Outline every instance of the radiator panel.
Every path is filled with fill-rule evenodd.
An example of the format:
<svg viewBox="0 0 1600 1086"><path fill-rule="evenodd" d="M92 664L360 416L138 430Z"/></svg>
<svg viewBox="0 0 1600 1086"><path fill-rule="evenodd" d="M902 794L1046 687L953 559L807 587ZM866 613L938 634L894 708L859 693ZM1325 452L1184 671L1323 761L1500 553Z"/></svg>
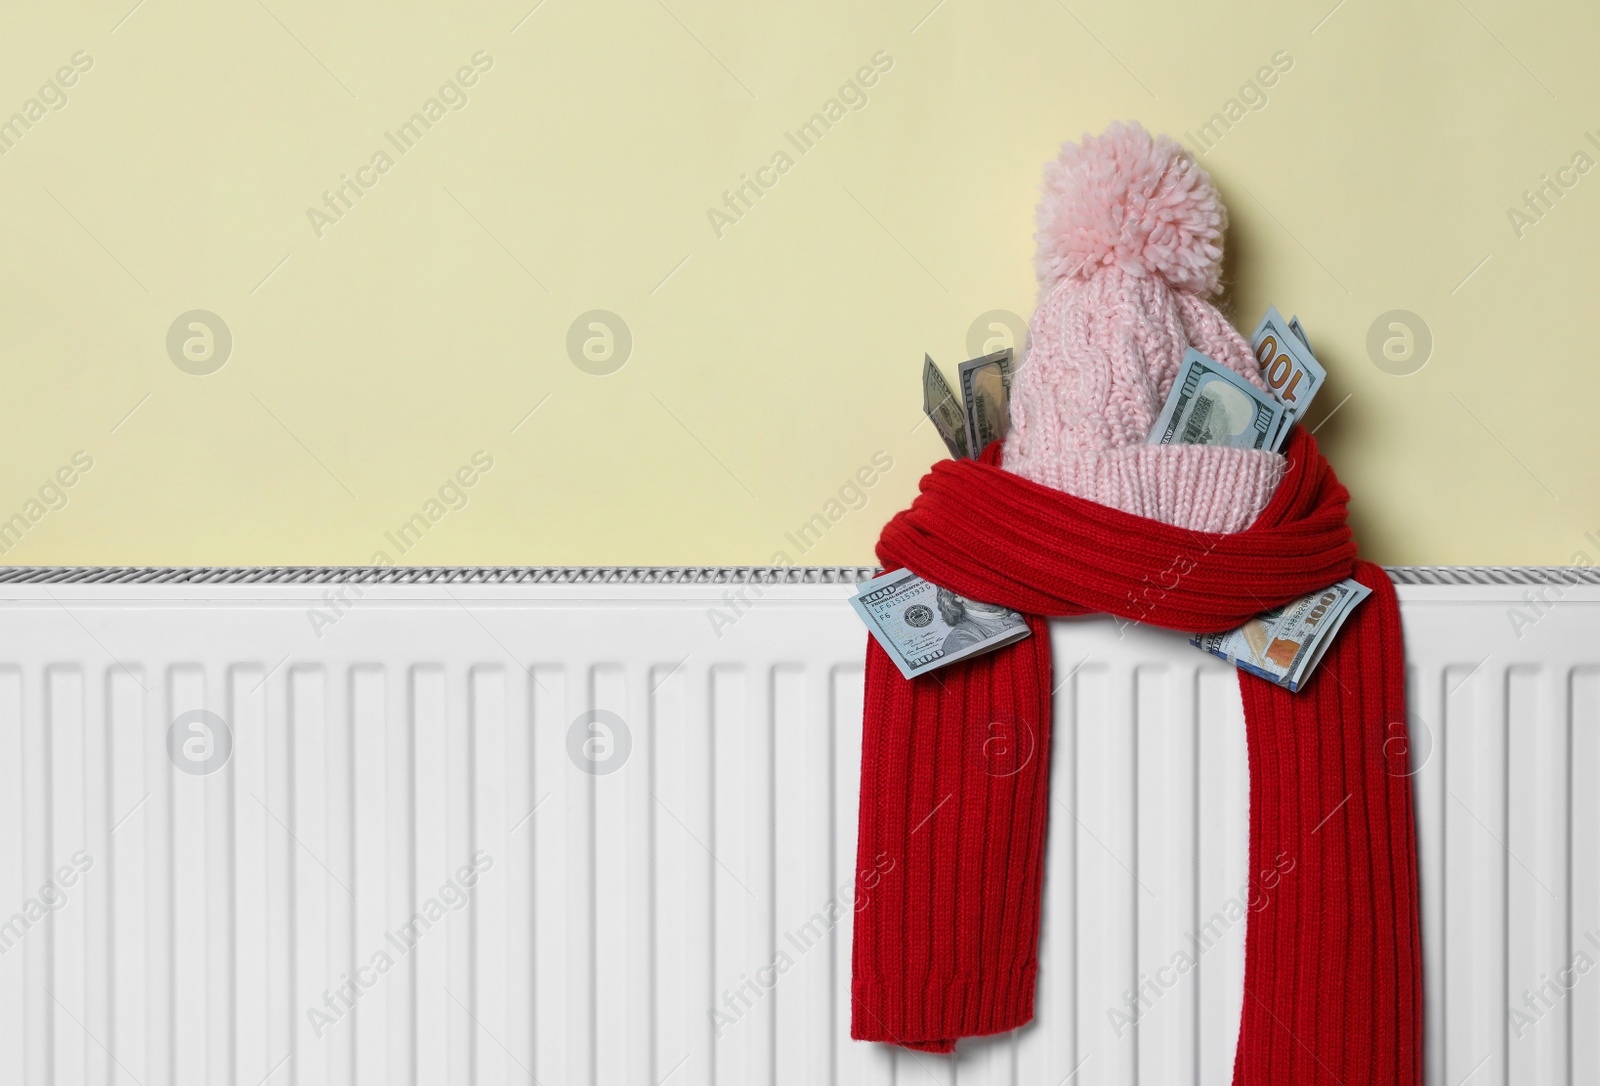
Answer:
<svg viewBox="0 0 1600 1086"><path fill-rule="evenodd" d="M1013 1035L964 1045L956 1061L849 1041L850 944L860 744L862 630L838 585L217 585L8 585L0 599L0 1063L0 1081L22 1083L905 1083L1228 1083L1242 995L1244 923L1217 923L1247 883L1247 765L1235 673L1173 635L1089 618L1053 624L1057 689L1037 1022ZM1422 887L1429 1083L1582 1082L1600 1077L1600 979L1574 967L1600 956L1600 588L1572 587L1537 609L1513 586L1404 587ZM1133 1013L1125 996L1145 977L1168 977L1181 950L1199 964ZM199 710L224 723L231 750L211 769L219 735L171 728Z"/></svg>

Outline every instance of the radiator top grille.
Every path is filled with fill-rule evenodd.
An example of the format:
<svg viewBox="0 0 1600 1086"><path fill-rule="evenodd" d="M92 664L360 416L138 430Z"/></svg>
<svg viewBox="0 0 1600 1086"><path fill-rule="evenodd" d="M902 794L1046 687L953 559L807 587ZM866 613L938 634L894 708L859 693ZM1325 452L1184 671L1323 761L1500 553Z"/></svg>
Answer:
<svg viewBox="0 0 1600 1086"><path fill-rule="evenodd" d="M89 584L556 584L854 584L879 575L880 566L519 566L485 567L270 566L252 567L17 567L0 567L0 584L80 583ZM1453 585L1600 584L1600 567L1526 566L1390 566L1385 569L1397 585Z"/></svg>

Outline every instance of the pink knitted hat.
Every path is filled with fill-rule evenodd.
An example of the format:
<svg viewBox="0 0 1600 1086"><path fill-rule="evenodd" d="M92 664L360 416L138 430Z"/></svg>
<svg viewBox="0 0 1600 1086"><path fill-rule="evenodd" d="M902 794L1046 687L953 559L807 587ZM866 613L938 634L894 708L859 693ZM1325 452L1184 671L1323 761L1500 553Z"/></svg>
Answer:
<svg viewBox="0 0 1600 1086"><path fill-rule="evenodd" d="M1226 212L1208 174L1170 137L1153 138L1140 125L1117 123L1100 136L1064 144L1057 160L1047 166L1036 232L1040 301L1031 324L1031 348L1011 394L1011 426L1004 448L1004 467L1029 479L1130 513L1198 530L1230 533L1247 527L1269 500L1284 471L1285 461L1275 452L1194 445L1149 446L1144 443L1190 345L1265 389L1249 345L1207 299L1218 292Z"/></svg>

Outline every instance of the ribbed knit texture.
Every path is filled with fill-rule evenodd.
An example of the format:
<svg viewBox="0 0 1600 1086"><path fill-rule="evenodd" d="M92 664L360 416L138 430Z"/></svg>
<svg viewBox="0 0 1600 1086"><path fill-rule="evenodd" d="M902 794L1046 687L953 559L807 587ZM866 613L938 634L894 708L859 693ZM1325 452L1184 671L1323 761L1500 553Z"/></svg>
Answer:
<svg viewBox="0 0 1600 1086"><path fill-rule="evenodd" d="M888 569L903 566L959 594L1028 613L1032 638L906 682L874 640L867 641L858 870L886 872L858 896L855 923L852 1036L936 1052L952 1051L956 1038L1014 1029L1032 1018L1048 793L1052 675L1047 616L1101 612L1185 632L1218 632L1353 574L1374 592L1349 618L1306 688L1296 695L1240 672L1250 763L1250 871L1261 874L1293 864L1248 919L1244 1005L1235 1074L1239 1086L1403 1084L1420 1082L1422 1010L1413 813L1406 762L1403 646L1395 595L1381 568L1359 561L1344 515L1348 497L1308 434L1297 428L1287 449L1288 469L1270 502L1250 528L1230 535L1191 531L1063 493L1001 469L998 443L978 461L939 462L922 481L919 497L884 529L877 556Z"/></svg>
<svg viewBox="0 0 1600 1086"><path fill-rule="evenodd" d="M1046 479L1034 479L1058 490L1169 525L1209 532L1236 532L1252 523L1269 501L1285 469L1284 457L1272 452L1216 446L1140 446L1086 451L1063 456Z"/></svg>

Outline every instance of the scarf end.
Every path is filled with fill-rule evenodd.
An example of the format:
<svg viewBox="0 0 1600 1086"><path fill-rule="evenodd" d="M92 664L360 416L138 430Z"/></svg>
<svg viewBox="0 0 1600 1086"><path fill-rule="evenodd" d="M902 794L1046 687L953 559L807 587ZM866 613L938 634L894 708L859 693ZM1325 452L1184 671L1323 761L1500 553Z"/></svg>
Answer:
<svg viewBox="0 0 1600 1086"><path fill-rule="evenodd" d="M884 976L857 978L852 985L852 1039L893 1044L913 1050L945 1054L953 1053L957 1039L1005 1033L1033 1020L1037 961L1031 960L1021 965L978 978L928 977L889 978Z"/></svg>

